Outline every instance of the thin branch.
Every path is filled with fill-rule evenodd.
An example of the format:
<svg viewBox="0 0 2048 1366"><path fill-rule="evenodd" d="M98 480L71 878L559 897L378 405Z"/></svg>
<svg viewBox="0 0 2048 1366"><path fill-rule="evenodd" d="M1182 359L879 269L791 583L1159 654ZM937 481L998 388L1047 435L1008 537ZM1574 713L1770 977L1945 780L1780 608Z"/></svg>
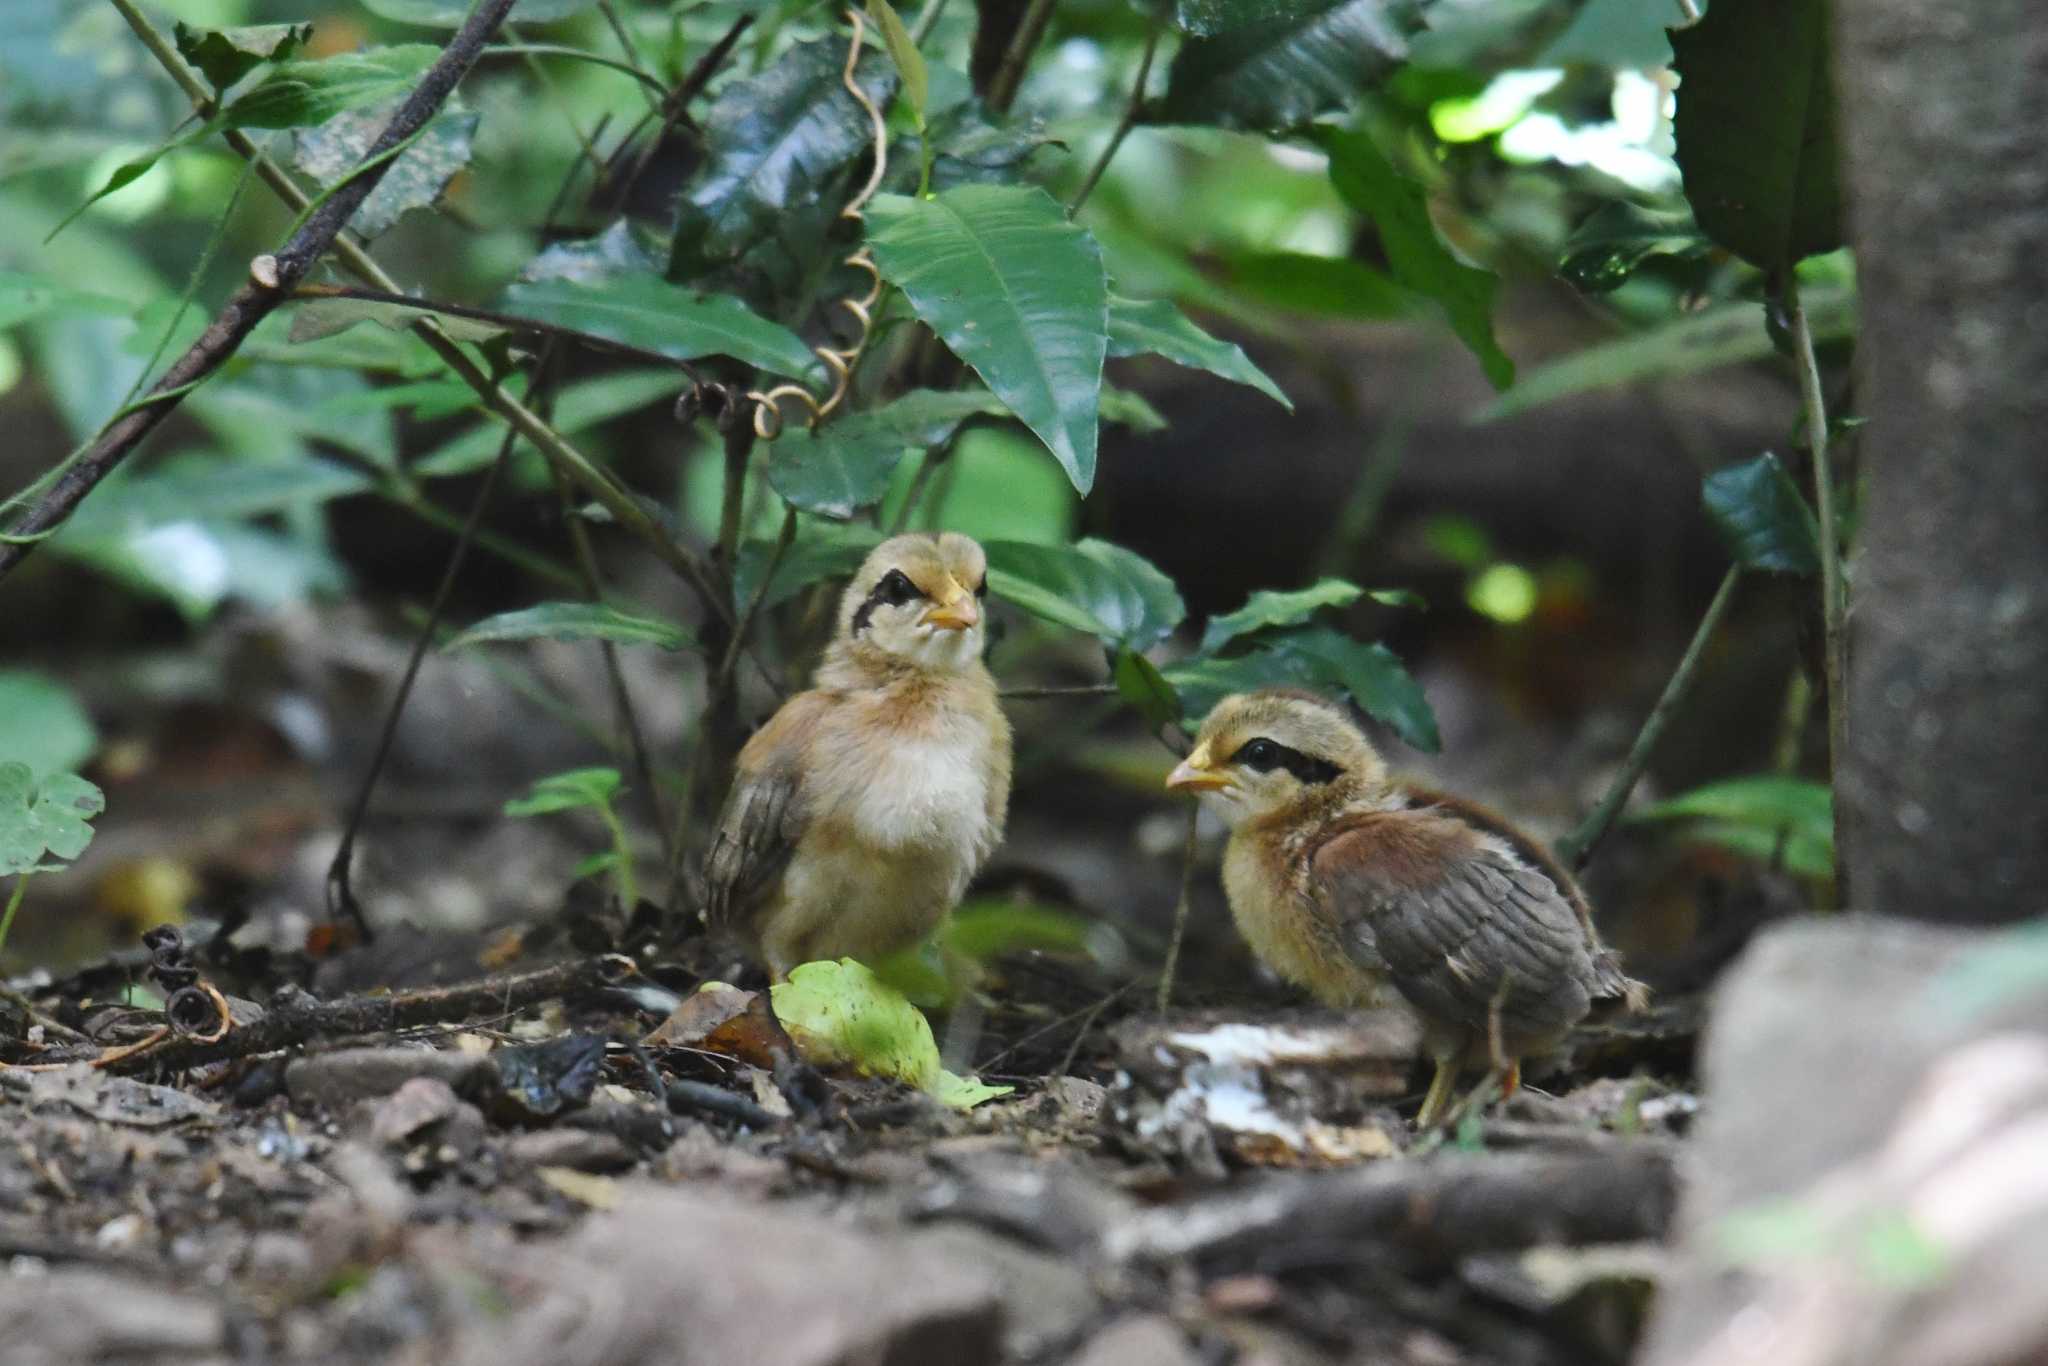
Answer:
<svg viewBox="0 0 2048 1366"><path fill-rule="evenodd" d="M690 584L708 613L729 622L731 609L715 589L709 569L604 472L510 394L504 391L432 317L421 317L411 330L456 376L477 393L491 410L515 427L557 468L592 496L625 531L647 545L662 562ZM140 40L188 96L202 116L210 117L216 109L201 78L135 7L132 0L110 0ZM232 150L256 166L258 175L296 213L310 202L294 181L241 130L228 130L223 136ZM399 285L362 246L344 233L334 240L334 250L344 269L370 286L402 298Z"/></svg>
<svg viewBox="0 0 2048 1366"><path fill-rule="evenodd" d="M648 101L651 110L658 110L661 99L666 97L667 89L665 84L649 72L644 58L630 31L620 17L612 0L599 0L598 6L621 49L625 60L638 78L652 87Z"/></svg>
<svg viewBox="0 0 2048 1366"><path fill-rule="evenodd" d="M1054 0L1031 0L1031 4L1020 23L991 82L985 103L997 113L1007 113L1020 87L1031 55L1038 46L1055 7Z"/></svg>
<svg viewBox="0 0 2048 1366"><path fill-rule="evenodd" d="M1696 0L1677 0L1678 7L1681 13L1682 21L1680 27L1689 27L1700 22L1702 15Z"/></svg>
<svg viewBox="0 0 2048 1366"><path fill-rule="evenodd" d="M947 6L948 0L928 0L910 34L914 44L921 46L939 20Z"/></svg>
<svg viewBox="0 0 2048 1366"><path fill-rule="evenodd" d="M1119 691L1113 683L1088 685L1014 688L1001 690L999 696L1005 700L1045 700L1078 697L1102 697L1119 695Z"/></svg>
<svg viewBox="0 0 2048 1366"><path fill-rule="evenodd" d="M1190 915L1198 841L1199 804L1190 800L1188 804L1181 884L1175 907L1174 920L1157 988L1155 1003L1158 1013L1165 1014L1170 1007L1173 987L1186 925Z"/></svg>
<svg viewBox="0 0 2048 1366"><path fill-rule="evenodd" d="M1740 565L1731 565L1700 621L1693 638L1645 722L1607 792L1580 825L1556 842L1555 851L1560 861L1573 871L1583 868L1612 825L1642 775L1659 740L1693 685L1706 645L1726 613L1741 573Z"/></svg>
<svg viewBox="0 0 2048 1366"><path fill-rule="evenodd" d="M659 99L668 95L667 87L656 77L628 63L570 46L538 43L495 44L484 50L483 57L516 56L524 58L548 56L572 59L608 68L633 77L651 90L650 103L658 104Z"/></svg>
<svg viewBox="0 0 2048 1366"><path fill-rule="evenodd" d="M275 255L252 262L251 280L235 292L196 343L168 369L140 404L108 423L85 453L10 530L18 538L0 545L0 577L32 552L42 534L55 529L172 411L182 396L217 370L333 246L342 229L391 167L390 152L421 131L446 101L511 8L514 0L481 0L369 148L355 173L314 207ZM114 0L125 13L133 10L132 0Z"/></svg>
<svg viewBox="0 0 2048 1366"><path fill-rule="evenodd" d="M1824 656L1830 784L1839 776L1847 749L1847 713L1845 597L1842 581L1825 403L1809 320L1799 296L1796 275L1788 268L1782 275L1781 302L1791 321L1795 360L1799 373L1807 441L1811 451L1822 566ZM1834 904L1846 906L1849 895L1842 828L1843 802L1834 804Z"/></svg>
<svg viewBox="0 0 2048 1366"><path fill-rule="evenodd" d="M1164 25L1159 19L1154 18L1150 25L1142 57L1125 110L1107 145L1087 176L1068 208L1069 218L1078 213L1095 189L1138 119L1144 100L1146 87Z"/></svg>

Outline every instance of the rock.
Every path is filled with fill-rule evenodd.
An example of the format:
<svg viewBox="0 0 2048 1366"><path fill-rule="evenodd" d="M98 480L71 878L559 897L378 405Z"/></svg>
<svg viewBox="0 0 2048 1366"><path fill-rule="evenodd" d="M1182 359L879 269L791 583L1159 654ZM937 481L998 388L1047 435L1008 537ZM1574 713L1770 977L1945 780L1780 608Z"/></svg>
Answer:
<svg viewBox="0 0 2048 1366"><path fill-rule="evenodd" d="M507 1145L507 1154L513 1161L533 1167L557 1167L592 1173L608 1173L622 1171L632 1166L636 1160L634 1152L620 1139L611 1133L574 1129L548 1129L516 1134Z"/></svg>
<svg viewBox="0 0 2048 1366"><path fill-rule="evenodd" d="M967 1227L953 1226L915 1235L911 1244L940 1259L988 1271L994 1278L1004 1306L1003 1346L1008 1356L1035 1361L1077 1339L1086 1325L1097 1315L1102 1304L1088 1277L1074 1261L1048 1256Z"/></svg>
<svg viewBox="0 0 2048 1366"><path fill-rule="evenodd" d="M98 1121L142 1128L160 1128L217 1115L219 1106L174 1088L149 1084L97 1070L82 1061L54 1072L27 1074L33 1106L64 1105Z"/></svg>
<svg viewBox="0 0 2048 1366"><path fill-rule="evenodd" d="M0 1279L0 1340L8 1366L61 1366L108 1361L181 1362L225 1352L226 1322L220 1305L139 1279L86 1268L66 1268L39 1275L12 1275Z"/></svg>
<svg viewBox="0 0 2048 1366"><path fill-rule="evenodd" d="M1764 1359L1787 1366L1978 1366L2048 1359L2048 1298L2040 1294L2038 1269L2048 1261L2048 966L2048 935L2039 924L1988 934L1858 917L1788 923L1759 937L1725 980L1707 1033L1702 1075L1707 1101L1695 1131L1675 1264L1664 1285L1643 1358L1651 1366L1710 1366Z"/></svg>
<svg viewBox="0 0 2048 1366"><path fill-rule="evenodd" d="M875 1231L789 1206L736 1202L714 1193L628 1183L619 1209L593 1217L555 1250L532 1249L520 1259L517 1311L465 1343L454 1359L465 1366L554 1366L564 1360L601 1361L613 1366L905 1366L927 1362L989 1362L1000 1356L1002 1309L994 1273L900 1234Z"/></svg>
<svg viewBox="0 0 2048 1366"><path fill-rule="evenodd" d="M1198 1366L1201 1360L1188 1344L1185 1336L1171 1320L1161 1315L1136 1315L1121 1319L1094 1336L1083 1350L1072 1359L1070 1366Z"/></svg>
<svg viewBox="0 0 2048 1366"><path fill-rule="evenodd" d="M414 1078L436 1078L458 1092L476 1088L492 1075L491 1063L484 1059L429 1048L382 1046L340 1049L293 1060L286 1069L286 1086L294 1104L317 1105L339 1111L356 1101L389 1095Z"/></svg>
<svg viewBox="0 0 2048 1366"><path fill-rule="evenodd" d="M908 1213L912 1218L957 1220L974 1224L1045 1250L1071 1255L1095 1252L1112 1229L1135 1215L1134 1202L1077 1162L1033 1159L1007 1151L945 1156L938 1164L945 1174L919 1189L911 1199Z"/></svg>
<svg viewBox="0 0 2048 1366"><path fill-rule="evenodd" d="M1401 1127L1388 1110L1373 1111L1404 1094L1421 1044L1420 1027L1407 1010L1390 1007L1364 1011L1301 1010L1254 1023L1212 1012L1129 1019L1110 1033L1119 1066L1115 1116L1141 1144L1184 1161L1209 1176L1222 1176L1222 1156L1257 1165L1332 1165L1393 1154Z"/></svg>

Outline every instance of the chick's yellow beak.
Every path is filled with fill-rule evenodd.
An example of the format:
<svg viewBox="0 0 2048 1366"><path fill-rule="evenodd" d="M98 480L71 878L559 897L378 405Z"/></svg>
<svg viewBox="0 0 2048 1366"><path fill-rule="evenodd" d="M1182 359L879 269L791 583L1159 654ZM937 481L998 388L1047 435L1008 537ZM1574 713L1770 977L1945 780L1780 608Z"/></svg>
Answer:
<svg viewBox="0 0 2048 1366"><path fill-rule="evenodd" d="M1166 788L1171 791L1196 793L1221 790L1232 786L1233 782L1228 773L1213 766L1208 745L1200 745L1170 773L1166 781Z"/></svg>
<svg viewBox="0 0 2048 1366"><path fill-rule="evenodd" d="M953 593L939 604L927 610L921 619L923 623L940 630L965 630L977 625L981 619L980 608L974 596L955 584L950 584Z"/></svg>

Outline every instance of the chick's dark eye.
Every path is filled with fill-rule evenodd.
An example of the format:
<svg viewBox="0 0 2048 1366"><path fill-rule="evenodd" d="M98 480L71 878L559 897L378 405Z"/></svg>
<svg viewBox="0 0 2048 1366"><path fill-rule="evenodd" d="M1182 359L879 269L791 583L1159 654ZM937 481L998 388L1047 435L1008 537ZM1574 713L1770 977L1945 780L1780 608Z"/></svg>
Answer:
<svg viewBox="0 0 2048 1366"><path fill-rule="evenodd" d="M1255 738L1242 745L1233 756L1232 762L1239 763L1258 772L1269 772L1279 765L1283 757L1281 747L1271 740L1264 738Z"/></svg>
<svg viewBox="0 0 2048 1366"><path fill-rule="evenodd" d="M985 576L973 591L977 598L985 599L989 591L989 585Z"/></svg>
<svg viewBox="0 0 2048 1366"><path fill-rule="evenodd" d="M890 605L900 605L914 601L923 596L921 592L907 576L898 570L892 570L878 585L876 596Z"/></svg>

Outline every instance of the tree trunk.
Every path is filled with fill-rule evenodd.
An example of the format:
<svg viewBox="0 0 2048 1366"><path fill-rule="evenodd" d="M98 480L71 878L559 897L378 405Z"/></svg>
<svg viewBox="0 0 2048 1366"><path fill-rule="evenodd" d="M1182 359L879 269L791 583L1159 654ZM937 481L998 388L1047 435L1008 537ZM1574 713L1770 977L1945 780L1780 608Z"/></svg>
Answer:
<svg viewBox="0 0 2048 1366"><path fill-rule="evenodd" d="M1863 305L1859 354L1867 489L1852 599L1849 740L1837 779L1855 908L1948 922L2004 922L2048 910L2048 390L2048 9L2037 0L1986 0L1959 6L1916 0L1836 0L1838 84L1846 128L1844 152Z"/></svg>

